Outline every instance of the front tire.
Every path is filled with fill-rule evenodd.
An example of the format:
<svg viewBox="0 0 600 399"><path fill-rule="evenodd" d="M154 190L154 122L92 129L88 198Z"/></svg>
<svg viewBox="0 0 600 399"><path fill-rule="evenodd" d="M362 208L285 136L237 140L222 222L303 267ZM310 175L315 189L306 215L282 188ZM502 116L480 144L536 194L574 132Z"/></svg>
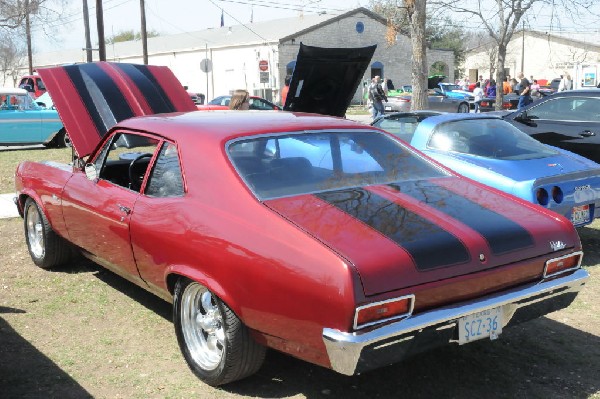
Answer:
<svg viewBox="0 0 600 399"><path fill-rule="evenodd" d="M173 303L174 309L174 323L179 346L190 368L199 379L212 386L221 385L250 376L259 370L264 360L266 348L256 343L250 336L248 329L227 305L205 287L187 278L180 278L176 283Z"/></svg>
<svg viewBox="0 0 600 399"><path fill-rule="evenodd" d="M37 204L32 198L28 198L25 203L24 210L24 229L26 241L30 255L34 263L39 267L45 269L50 269L65 263L71 258L71 247L64 239L55 233L46 217Z"/></svg>

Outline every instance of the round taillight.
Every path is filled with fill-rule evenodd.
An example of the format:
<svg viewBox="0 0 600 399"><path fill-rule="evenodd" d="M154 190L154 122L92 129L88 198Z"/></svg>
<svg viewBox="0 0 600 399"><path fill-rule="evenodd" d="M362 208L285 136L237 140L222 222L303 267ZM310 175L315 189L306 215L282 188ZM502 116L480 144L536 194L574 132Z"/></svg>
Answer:
<svg viewBox="0 0 600 399"><path fill-rule="evenodd" d="M536 196L537 202L541 205L545 206L548 205L549 200L549 196L547 191L543 188L538 188L536 191Z"/></svg>
<svg viewBox="0 0 600 399"><path fill-rule="evenodd" d="M563 197L563 192L561 188L557 186L554 186L552 189L552 197L555 203L556 202L558 204L562 203L564 196Z"/></svg>

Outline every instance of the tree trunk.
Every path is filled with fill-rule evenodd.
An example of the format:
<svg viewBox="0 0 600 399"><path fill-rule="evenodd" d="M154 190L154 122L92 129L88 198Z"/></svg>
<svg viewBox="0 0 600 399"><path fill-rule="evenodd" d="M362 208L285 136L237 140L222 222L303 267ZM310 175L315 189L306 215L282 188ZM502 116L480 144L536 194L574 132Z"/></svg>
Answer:
<svg viewBox="0 0 600 399"><path fill-rule="evenodd" d="M500 44L498 47L496 67L496 77L497 75L496 83L496 95L495 110L502 110L503 98L503 87L505 76L505 61L507 49L505 44Z"/></svg>
<svg viewBox="0 0 600 399"><path fill-rule="evenodd" d="M411 110L422 110L428 107L427 65L425 36L426 20L426 0L404 0L410 21L410 27L412 50L412 91Z"/></svg>

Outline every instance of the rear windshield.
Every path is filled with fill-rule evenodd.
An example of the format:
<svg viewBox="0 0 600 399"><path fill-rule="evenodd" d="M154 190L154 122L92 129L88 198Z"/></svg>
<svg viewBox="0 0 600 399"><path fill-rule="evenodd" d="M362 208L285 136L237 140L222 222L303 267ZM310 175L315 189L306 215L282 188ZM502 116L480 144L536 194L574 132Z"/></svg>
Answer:
<svg viewBox="0 0 600 399"><path fill-rule="evenodd" d="M235 141L228 146L228 153L237 171L246 183L259 199L264 200L280 197L348 188L446 176L444 172L421 157L415 154L393 138L378 132L326 132L283 135L272 137L260 137Z"/></svg>
<svg viewBox="0 0 600 399"><path fill-rule="evenodd" d="M500 119L471 119L452 121L441 124L436 128L429 141L428 147L444 151L450 151L474 155L489 158L509 160L523 160L547 157L557 155L557 151L532 138L507 122Z"/></svg>

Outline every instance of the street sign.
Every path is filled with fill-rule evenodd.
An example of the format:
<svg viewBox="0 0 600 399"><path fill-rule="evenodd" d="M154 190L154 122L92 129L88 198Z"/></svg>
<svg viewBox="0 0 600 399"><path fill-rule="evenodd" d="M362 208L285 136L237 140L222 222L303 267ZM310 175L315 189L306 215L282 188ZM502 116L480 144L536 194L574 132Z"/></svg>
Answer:
<svg viewBox="0 0 600 399"><path fill-rule="evenodd" d="M211 71L212 67L212 63L210 59L206 59L205 57L200 63L200 67L201 71L207 73Z"/></svg>
<svg viewBox="0 0 600 399"><path fill-rule="evenodd" d="M269 64L267 60L260 60L259 63L259 70L264 72L269 70Z"/></svg>
<svg viewBox="0 0 600 399"><path fill-rule="evenodd" d="M270 73L261 71L260 74L260 83L269 83L269 74Z"/></svg>

